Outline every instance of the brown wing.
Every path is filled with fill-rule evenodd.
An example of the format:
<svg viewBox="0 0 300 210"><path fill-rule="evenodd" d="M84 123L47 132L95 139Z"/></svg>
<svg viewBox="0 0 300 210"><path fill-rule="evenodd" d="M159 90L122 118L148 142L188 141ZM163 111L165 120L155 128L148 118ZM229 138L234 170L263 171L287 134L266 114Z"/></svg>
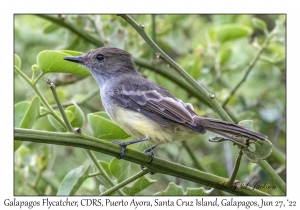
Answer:
<svg viewBox="0 0 300 210"><path fill-rule="evenodd" d="M197 115L192 109L191 105L183 103L183 102L177 99L171 94L167 90L147 81L141 80L134 81L134 83L130 81L124 81L123 79L122 84L115 86L119 88L115 89L111 95L114 102L121 106L141 113L158 123L162 125L168 125L170 121L176 122L188 127L196 131L201 133L205 133L205 128L202 126L195 123L193 118Z"/></svg>

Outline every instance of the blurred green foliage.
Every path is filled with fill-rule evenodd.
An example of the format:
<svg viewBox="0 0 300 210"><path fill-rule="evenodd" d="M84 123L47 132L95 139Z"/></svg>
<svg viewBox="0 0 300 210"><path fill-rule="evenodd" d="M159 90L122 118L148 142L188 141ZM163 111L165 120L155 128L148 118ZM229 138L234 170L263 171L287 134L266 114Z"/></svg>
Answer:
<svg viewBox="0 0 300 210"><path fill-rule="evenodd" d="M273 145L285 153L286 145L286 51L285 15L155 15L155 19L149 15L131 15L134 19L144 25L146 31L161 48L222 103L228 98L231 91L242 79L246 68L260 48L268 33L275 28L277 33L274 35L247 78L226 105L226 109L232 117L238 121L250 119L254 121L254 129L268 136ZM39 62L51 61L51 55L39 52L46 50L69 50L62 52L62 57L72 51L85 52L97 46L70 30L38 16L30 15L15 15L15 58L15 63L28 77L40 70L46 73L37 83L38 87L49 103L56 107L53 96L46 82L47 77L57 85L57 93L62 103L72 101L79 102L92 92L97 93L98 86L91 77L84 73L80 76L67 73L47 73L49 66L40 66ZM76 195L96 195L108 188L102 181L95 177L88 178L87 169L90 161L82 149L63 146L39 144L26 142L21 145L16 141L15 148L15 174L14 191L15 195L54 195L60 192L71 192ZM117 47L128 51L136 58L146 59L153 67L167 67L164 62L156 58L154 52L132 27L116 15L52 15L62 21L69 23L75 28L107 46ZM208 172L225 177L230 175L233 163L238 151L237 147L228 146L228 142L216 143L209 142L210 133L191 139L187 142L201 164ZM36 94L22 78L15 74L15 127L19 127L24 115L34 119L33 129L52 131L64 131L57 128L49 116L45 114L39 117L26 115L26 110L38 106L34 98ZM127 191L139 195L150 195L162 193L173 194L172 189L180 189L171 182L180 185L181 194L189 194L192 188L199 188L198 184L170 176L156 174L145 179L149 182L142 190L127 186ZM177 97L194 105L195 110L199 115L214 118L218 118L211 108L169 79L141 66L137 66L142 75L168 89ZM100 117L95 112L103 111L99 95L94 94L84 103L66 109L68 117L75 124L81 126L84 133L92 135L93 128L87 122ZM190 155L180 142L175 145L168 145L155 150L155 155L191 167L195 165ZM244 157L237 178L241 181L273 184L261 168ZM77 176L81 183L72 184L77 189L62 189L64 178L69 177L72 170L83 172ZM285 167L271 156L268 161L285 181ZM111 173L109 167L115 159L107 155L96 153L97 158L102 161L102 165L107 164L107 172ZM126 163L130 170L126 171L128 177L140 171L140 167L131 163ZM140 151L146 149L146 145L133 145L129 147ZM262 190L273 195L281 194L278 189ZM209 194L222 195L227 194L218 190ZM109 176L118 183L118 175L112 174ZM171 68L167 68L172 74L177 75ZM155 20L155 31L151 28Z"/></svg>

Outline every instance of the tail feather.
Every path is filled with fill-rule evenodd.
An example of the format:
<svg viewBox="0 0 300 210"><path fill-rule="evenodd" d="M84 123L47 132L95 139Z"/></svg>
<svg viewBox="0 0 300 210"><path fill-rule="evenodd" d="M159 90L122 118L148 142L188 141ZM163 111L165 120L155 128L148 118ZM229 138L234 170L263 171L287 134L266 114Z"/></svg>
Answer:
<svg viewBox="0 0 300 210"><path fill-rule="evenodd" d="M236 138L233 136L240 136L247 137L251 139L253 139L266 140L268 137L262 134L247 129L239 125L234 124L220 120L208 118L200 117L198 116L194 119L197 124L202 126L209 131L210 131L223 136L231 139L236 140L232 138Z"/></svg>

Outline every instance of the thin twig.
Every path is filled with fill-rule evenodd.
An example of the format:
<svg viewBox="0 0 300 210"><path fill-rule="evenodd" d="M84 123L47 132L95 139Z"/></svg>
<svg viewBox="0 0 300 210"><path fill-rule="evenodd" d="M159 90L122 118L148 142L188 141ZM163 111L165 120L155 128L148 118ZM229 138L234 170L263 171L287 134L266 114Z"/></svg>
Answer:
<svg viewBox="0 0 300 210"><path fill-rule="evenodd" d="M156 19L155 21L156 17L154 14L151 14L152 26L152 38L155 43L156 41ZM154 51L153 55L154 53L153 57L156 58L156 54Z"/></svg>
<svg viewBox="0 0 300 210"><path fill-rule="evenodd" d="M87 94L85 96L81 101L75 102L77 105L81 105L85 103L91 99L99 93L99 89L96 89ZM65 103L61 103L61 104L63 107L70 106L74 104L74 102L63 102ZM53 104L52 106L51 104L52 108L56 108L58 107L57 104Z"/></svg>
<svg viewBox="0 0 300 210"><path fill-rule="evenodd" d="M207 169L199 162L194 153L187 143L185 142L187 141L183 141L182 143L184 147L187 151L193 161L196 168L202 171L207 172Z"/></svg>
<svg viewBox="0 0 300 210"><path fill-rule="evenodd" d="M60 102L60 101L56 92L56 87L54 83L52 83L48 78L47 82L52 92L58 107L60 111L62 117L64 121L64 123L67 128L68 132L73 132L73 130L72 126L69 121Z"/></svg>
<svg viewBox="0 0 300 210"><path fill-rule="evenodd" d="M224 102L222 105L222 107L225 107L226 105L233 96L235 93L239 88L246 80L249 74L253 68L256 63L259 59L262 53L267 46L270 40L274 33L271 32L266 38L264 42L261 47L253 58L248 65L245 70L245 74L244 75L238 84L233 88L228 97Z"/></svg>
<svg viewBox="0 0 300 210"><path fill-rule="evenodd" d="M131 177L118 184L106 191L101 194L100 195L100 196L109 195L119 189L130 183L147 174L152 170L146 169L144 170L143 170L139 172Z"/></svg>
<svg viewBox="0 0 300 210"><path fill-rule="evenodd" d="M39 80L44 74L41 72L35 79L32 84L35 85L36 85L36 84Z"/></svg>
<svg viewBox="0 0 300 210"><path fill-rule="evenodd" d="M91 20L94 26L94 27L98 34L100 36L104 43L103 42L104 46L107 46L108 42L108 41L104 34L103 27L102 29L101 17L100 15L96 15L95 18L95 20Z"/></svg>
<svg viewBox="0 0 300 210"><path fill-rule="evenodd" d="M228 186L232 186L234 182L239 169L240 164L243 153L241 149L237 156L233 171L232 172L231 176L229 178L226 183Z"/></svg>
<svg viewBox="0 0 300 210"><path fill-rule="evenodd" d="M38 183L40 180L42 174L45 169L45 167L43 168L38 170L38 172L36 176L36 178L33 185L37 187Z"/></svg>
<svg viewBox="0 0 300 210"><path fill-rule="evenodd" d="M100 172L94 172L96 173L89 174L88 177L93 177L103 174Z"/></svg>
<svg viewBox="0 0 300 210"><path fill-rule="evenodd" d="M65 19L64 21L52 15L37 14L37 16L48 20L61 26L65 28L67 28L71 31L84 39L89 40L89 41L97 46L102 46L103 44L102 42L87 34L82 30L78 29L70 23L68 23Z"/></svg>
<svg viewBox="0 0 300 210"><path fill-rule="evenodd" d="M115 186L115 185L106 172L101 166L98 161L96 157L91 150L87 150L87 149L85 150L95 165L98 170L101 174L102 177L109 183L111 187ZM125 195L125 194L122 190L118 189L119 190L115 190L120 194L118 195Z"/></svg>

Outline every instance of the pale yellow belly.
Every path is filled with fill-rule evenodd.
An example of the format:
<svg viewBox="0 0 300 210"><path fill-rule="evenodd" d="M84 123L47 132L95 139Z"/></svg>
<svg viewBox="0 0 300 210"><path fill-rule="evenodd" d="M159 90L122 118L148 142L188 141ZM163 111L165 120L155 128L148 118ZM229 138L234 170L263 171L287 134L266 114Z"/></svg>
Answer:
<svg viewBox="0 0 300 210"><path fill-rule="evenodd" d="M170 122L170 124L166 126L162 126L149 118L138 112L132 111L121 107L117 107L110 115L113 121L117 124L129 134L136 138L142 138L147 137L152 144L158 144L171 142L177 140L186 140L190 138L198 133L186 127L174 122Z"/></svg>

